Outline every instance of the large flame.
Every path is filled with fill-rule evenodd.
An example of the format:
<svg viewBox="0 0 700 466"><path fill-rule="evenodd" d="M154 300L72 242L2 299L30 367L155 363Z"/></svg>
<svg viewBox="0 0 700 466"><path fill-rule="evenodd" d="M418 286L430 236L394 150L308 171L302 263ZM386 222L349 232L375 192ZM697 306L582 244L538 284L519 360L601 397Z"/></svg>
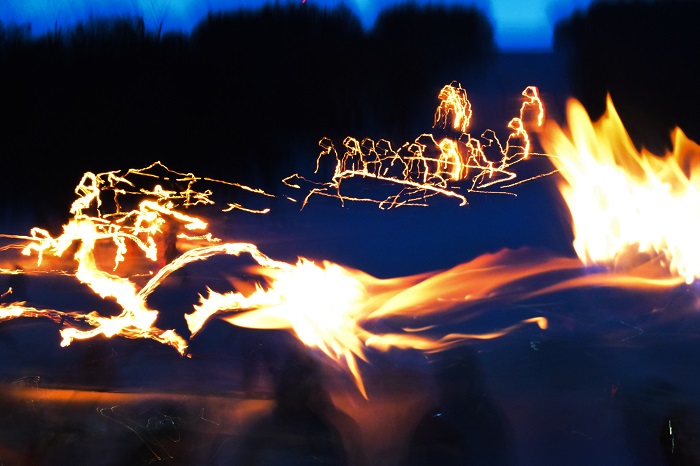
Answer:
<svg viewBox="0 0 700 466"><path fill-rule="evenodd" d="M574 100L569 101L567 110L569 130L565 130L549 121L542 138L542 144L561 174L560 191L571 213L575 236L574 247L581 260L588 264L604 264L616 269L622 269L651 258L673 274L683 277L688 284L700 277L700 242L697 237L700 226L700 146L688 139L678 127L672 134L673 150L661 156L636 148L625 129L608 95L606 112L600 120L592 122L582 105Z"/></svg>
<svg viewBox="0 0 700 466"><path fill-rule="evenodd" d="M261 265L252 269L264 277L265 285L258 283L253 292L246 294L236 291L223 294L210 290L208 297L201 297L193 313L186 315L189 328L194 336L207 320L217 313L226 321L239 326L262 329L289 329L307 346L318 349L351 372L359 389L366 396L356 359L367 361L366 348L371 347L385 351L391 348L414 349L430 352L437 352L467 341L498 338L528 323L535 323L544 329L548 325L545 318L535 317L484 333L451 333L442 335L428 332L436 324L416 328L404 325L395 331L371 331L371 323L378 320L404 317L415 321L428 316L444 325L470 319L469 308L488 299L496 300L513 281L556 270L578 268L578 261L536 259L518 264L512 259L519 256L510 252L488 255L449 270L388 279L379 279L360 271L324 261L320 265L301 257L295 265L271 259L252 249L252 257ZM462 311L458 316L447 314L456 308Z"/></svg>

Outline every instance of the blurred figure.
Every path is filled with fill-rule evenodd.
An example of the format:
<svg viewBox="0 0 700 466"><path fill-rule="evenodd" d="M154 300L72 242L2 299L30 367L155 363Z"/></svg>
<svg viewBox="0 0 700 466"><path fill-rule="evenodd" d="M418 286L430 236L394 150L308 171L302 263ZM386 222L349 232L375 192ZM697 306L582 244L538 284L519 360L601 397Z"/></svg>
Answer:
<svg viewBox="0 0 700 466"><path fill-rule="evenodd" d="M364 465L363 455L358 426L352 418L335 407L327 391L323 388L320 369L315 361L307 354L297 351L292 353L282 366L277 376L275 391L276 404L271 413L253 424L244 437L237 454L236 465L310 465L314 464L335 465Z"/></svg>
<svg viewBox="0 0 700 466"><path fill-rule="evenodd" d="M236 342L239 347L242 361L241 374L241 389L246 396L257 397L269 397L272 390L270 381L274 379L284 360L284 354L288 352L290 347L290 334L284 330L236 328Z"/></svg>
<svg viewBox="0 0 700 466"><path fill-rule="evenodd" d="M475 354L470 350L462 348L456 356L435 361L435 382L437 390L437 398L434 406L423 415L412 434L402 465L406 466L421 465L491 465L504 466L512 463L511 452L512 439L509 426L497 408L485 394Z"/></svg>
<svg viewBox="0 0 700 466"><path fill-rule="evenodd" d="M622 384L619 389L619 400L625 421L626 435L631 454L631 464L639 466L649 465L692 466L700 464L700 425L692 413L692 410L676 386L661 378L652 378L648 380L637 381L633 380Z"/></svg>

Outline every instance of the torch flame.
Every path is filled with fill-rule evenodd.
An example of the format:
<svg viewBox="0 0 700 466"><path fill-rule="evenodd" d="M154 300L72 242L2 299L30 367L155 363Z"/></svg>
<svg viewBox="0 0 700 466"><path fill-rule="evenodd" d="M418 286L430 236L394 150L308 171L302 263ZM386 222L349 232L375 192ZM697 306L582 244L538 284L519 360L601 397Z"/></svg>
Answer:
<svg viewBox="0 0 700 466"><path fill-rule="evenodd" d="M574 247L581 260L587 264L604 264L616 269L628 268L644 257L656 258L662 267L691 283L700 277L700 242L696 239L700 228L700 146L687 138L678 127L672 132L673 150L660 157L645 150L637 150L625 129L608 95L606 112L600 120L592 122L582 105L574 100L569 101L567 110L569 130L564 130L553 122L549 122L542 137L542 144L562 176L559 188L571 214L575 236Z"/></svg>

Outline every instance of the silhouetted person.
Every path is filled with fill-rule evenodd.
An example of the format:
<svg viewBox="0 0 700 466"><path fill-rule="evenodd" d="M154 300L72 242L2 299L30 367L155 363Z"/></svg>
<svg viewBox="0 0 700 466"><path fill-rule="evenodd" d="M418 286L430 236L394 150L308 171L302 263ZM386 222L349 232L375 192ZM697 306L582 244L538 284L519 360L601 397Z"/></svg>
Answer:
<svg viewBox="0 0 700 466"><path fill-rule="evenodd" d="M435 380L437 387L437 398L434 405L419 421L412 435L402 464L406 466L413 465L507 465L511 463L511 440L509 426L497 408L484 393L475 355L467 350L460 350L459 358L436 361Z"/></svg>
<svg viewBox="0 0 700 466"><path fill-rule="evenodd" d="M240 373L241 377L240 388L245 395L251 397L269 397L274 389L268 382L274 380L284 360L284 355L288 352L289 340L287 336L294 339L286 330L256 329L234 327L236 351L241 361Z"/></svg>
<svg viewBox="0 0 700 466"><path fill-rule="evenodd" d="M362 463L360 456L362 449L359 443L359 432L354 420L334 406L327 391L323 388L319 368L310 356L298 352L292 354L281 367L275 387L276 404L271 413L253 424L246 434L240 447L235 464L246 465L303 465L322 464L335 465L358 464ZM343 435L351 437L345 439L351 451L344 446Z"/></svg>
<svg viewBox="0 0 700 466"><path fill-rule="evenodd" d="M697 420L693 418L690 408L678 388L662 378L653 378L649 380L627 382L621 385L619 391L619 402L623 412L627 439L631 454L631 464L640 466L653 465L687 466L700 464L700 440L698 439Z"/></svg>

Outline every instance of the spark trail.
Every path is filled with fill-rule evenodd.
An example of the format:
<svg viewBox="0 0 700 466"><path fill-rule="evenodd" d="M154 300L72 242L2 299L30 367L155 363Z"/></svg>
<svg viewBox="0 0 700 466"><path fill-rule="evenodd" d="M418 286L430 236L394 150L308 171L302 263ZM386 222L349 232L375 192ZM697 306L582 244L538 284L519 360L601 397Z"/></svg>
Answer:
<svg viewBox="0 0 700 466"><path fill-rule="evenodd" d="M315 195L337 198L344 204L347 200L377 203L382 210L404 206L427 206L429 198L438 195L456 199L462 206L467 204L466 193L487 193L514 194L505 190L527 180L518 180L513 166L532 157L530 131L544 124L544 107L536 87L530 85L522 93L523 101L518 115L508 122L508 137L502 142L494 130L486 130L477 138L468 133L472 115L472 107L465 89L456 81L442 87L438 95L439 103L434 115L433 128L443 129L449 134L441 139L432 133L424 133L395 149L389 140L365 138L361 140L348 136L342 142L343 149L338 149L330 138L323 138L318 142L321 149L314 173L318 174L323 158L335 158L335 167L330 181L314 181L295 173L282 181L294 189L302 189L302 184L309 187L301 208ZM352 193L351 180L360 180L364 192L369 181L396 187L395 192L385 197L358 196Z"/></svg>

